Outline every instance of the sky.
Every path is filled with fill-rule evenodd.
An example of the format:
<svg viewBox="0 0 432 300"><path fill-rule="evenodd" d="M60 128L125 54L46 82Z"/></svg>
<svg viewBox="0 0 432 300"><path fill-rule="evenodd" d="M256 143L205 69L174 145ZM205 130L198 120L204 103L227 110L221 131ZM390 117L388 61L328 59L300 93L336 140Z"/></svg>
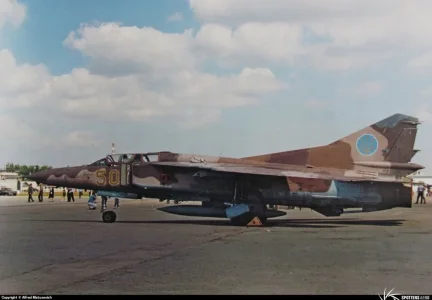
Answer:
<svg viewBox="0 0 432 300"><path fill-rule="evenodd" d="M241 157L327 144L396 113L417 116L421 120L415 148L422 150L412 160L427 167L426 172L432 174L432 140L430 134L432 127L432 17L432 2L428 0L407 1L403 0L327 0L315 1L293 0L167 0L152 1L124 0L55 0L33 1L0 0L0 165L10 162L22 164L47 164L55 167L90 163L111 152L111 143L116 143L117 152L170 151Z"/></svg>

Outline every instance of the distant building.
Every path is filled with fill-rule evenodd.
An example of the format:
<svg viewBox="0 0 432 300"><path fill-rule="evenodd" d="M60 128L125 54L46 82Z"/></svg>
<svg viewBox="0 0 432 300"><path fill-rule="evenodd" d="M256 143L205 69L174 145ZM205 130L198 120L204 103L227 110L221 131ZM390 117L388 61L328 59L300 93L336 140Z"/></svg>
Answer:
<svg viewBox="0 0 432 300"><path fill-rule="evenodd" d="M427 173L422 171L418 171L408 176L407 177L413 180L413 185L415 185L415 186L421 183L423 183L427 185L431 185L432 187L432 175L428 175Z"/></svg>
<svg viewBox="0 0 432 300"><path fill-rule="evenodd" d="M18 193L27 191L30 184L32 184L33 187L37 189L39 188L36 183L37 182L31 181L21 180L19 174L14 172L10 172L0 171L0 187L6 187L18 192Z"/></svg>
<svg viewBox="0 0 432 300"><path fill-rule="evenodd" d="M0 187L6 187L11 189L14 191L20 191L19 174L14 172L7 172L1 171L0 174Z"/></svg>

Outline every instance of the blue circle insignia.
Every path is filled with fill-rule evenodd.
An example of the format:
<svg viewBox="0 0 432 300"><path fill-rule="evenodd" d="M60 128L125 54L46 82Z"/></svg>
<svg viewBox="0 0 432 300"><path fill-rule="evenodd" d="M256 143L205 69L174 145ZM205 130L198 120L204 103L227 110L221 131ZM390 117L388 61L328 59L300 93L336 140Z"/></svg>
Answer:
<svg viewBox="0 0 432 300"><path fill-rule="evenodd" d="M373 135L369 134L364 134L358 138L356 144L357 151L362 155L367 156L371 156L375 154L377 152L378 148L378 142L377 138Z"/></svg>

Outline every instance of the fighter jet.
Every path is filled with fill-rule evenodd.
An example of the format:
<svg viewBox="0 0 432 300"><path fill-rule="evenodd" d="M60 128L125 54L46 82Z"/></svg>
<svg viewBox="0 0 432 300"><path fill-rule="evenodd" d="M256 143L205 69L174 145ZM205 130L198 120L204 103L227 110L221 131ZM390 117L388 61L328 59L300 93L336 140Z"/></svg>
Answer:
<svg viewBox="0 0 432 300"><path fill-rule="evenodd" d="M131 193L148 198L170 199L180 201L199 201L202 205L179 205L160 208L163 212L191 216L228 218L235 224L245 225L257 217L263 223L269 218L285 215L284 211L269 209L269 205L307 207L325 216L339 216L348 208L359 208L364 212L383 210L399 207L412 207L412 190L410 184L406 182L406 176L425 167L410 162L413 156L419 151L414 149L419 119L401 114L396 114L327 145L241 158L236 158L175 153L167 151L143 153L109 155L89 165L52 169L32 174L31 179L39 183L85 189L110 191L122 193ZM112 211L104 211L102 218L104 222L115 222L116 214Z"/></svg>

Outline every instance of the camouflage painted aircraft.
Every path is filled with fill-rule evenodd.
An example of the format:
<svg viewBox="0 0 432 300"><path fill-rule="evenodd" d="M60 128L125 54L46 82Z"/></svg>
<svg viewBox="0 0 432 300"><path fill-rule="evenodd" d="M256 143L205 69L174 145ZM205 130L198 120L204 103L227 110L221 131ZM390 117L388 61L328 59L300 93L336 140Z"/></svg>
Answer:
<svg viewBox="0 0 432 300"><path fill-rule="evenodd" d="M397 207L411 207L412 190L410 184L406 184L406 176L425 167L411 162L412 157L419 151L414 149L419 119L401 114L396 114L387 118L328 145L242 158L233 158L162 152L109 155L89 165L52 169L32 174L31 179L37 182L51 185L134 194L148 198L170 199L180 201L200 201L202 205L183 205L162 207L161 211L176 214L193 216L229 218L233 223L246 224L257 216L263 223L268 218L283 216L286 212L269 209L268 205L284 205L310 208L326 216L340 216L346 208L361 208L363 212L391 209ZM102 218L104 222L114 222L117 216L111 211L105 211Z"/></svg>

